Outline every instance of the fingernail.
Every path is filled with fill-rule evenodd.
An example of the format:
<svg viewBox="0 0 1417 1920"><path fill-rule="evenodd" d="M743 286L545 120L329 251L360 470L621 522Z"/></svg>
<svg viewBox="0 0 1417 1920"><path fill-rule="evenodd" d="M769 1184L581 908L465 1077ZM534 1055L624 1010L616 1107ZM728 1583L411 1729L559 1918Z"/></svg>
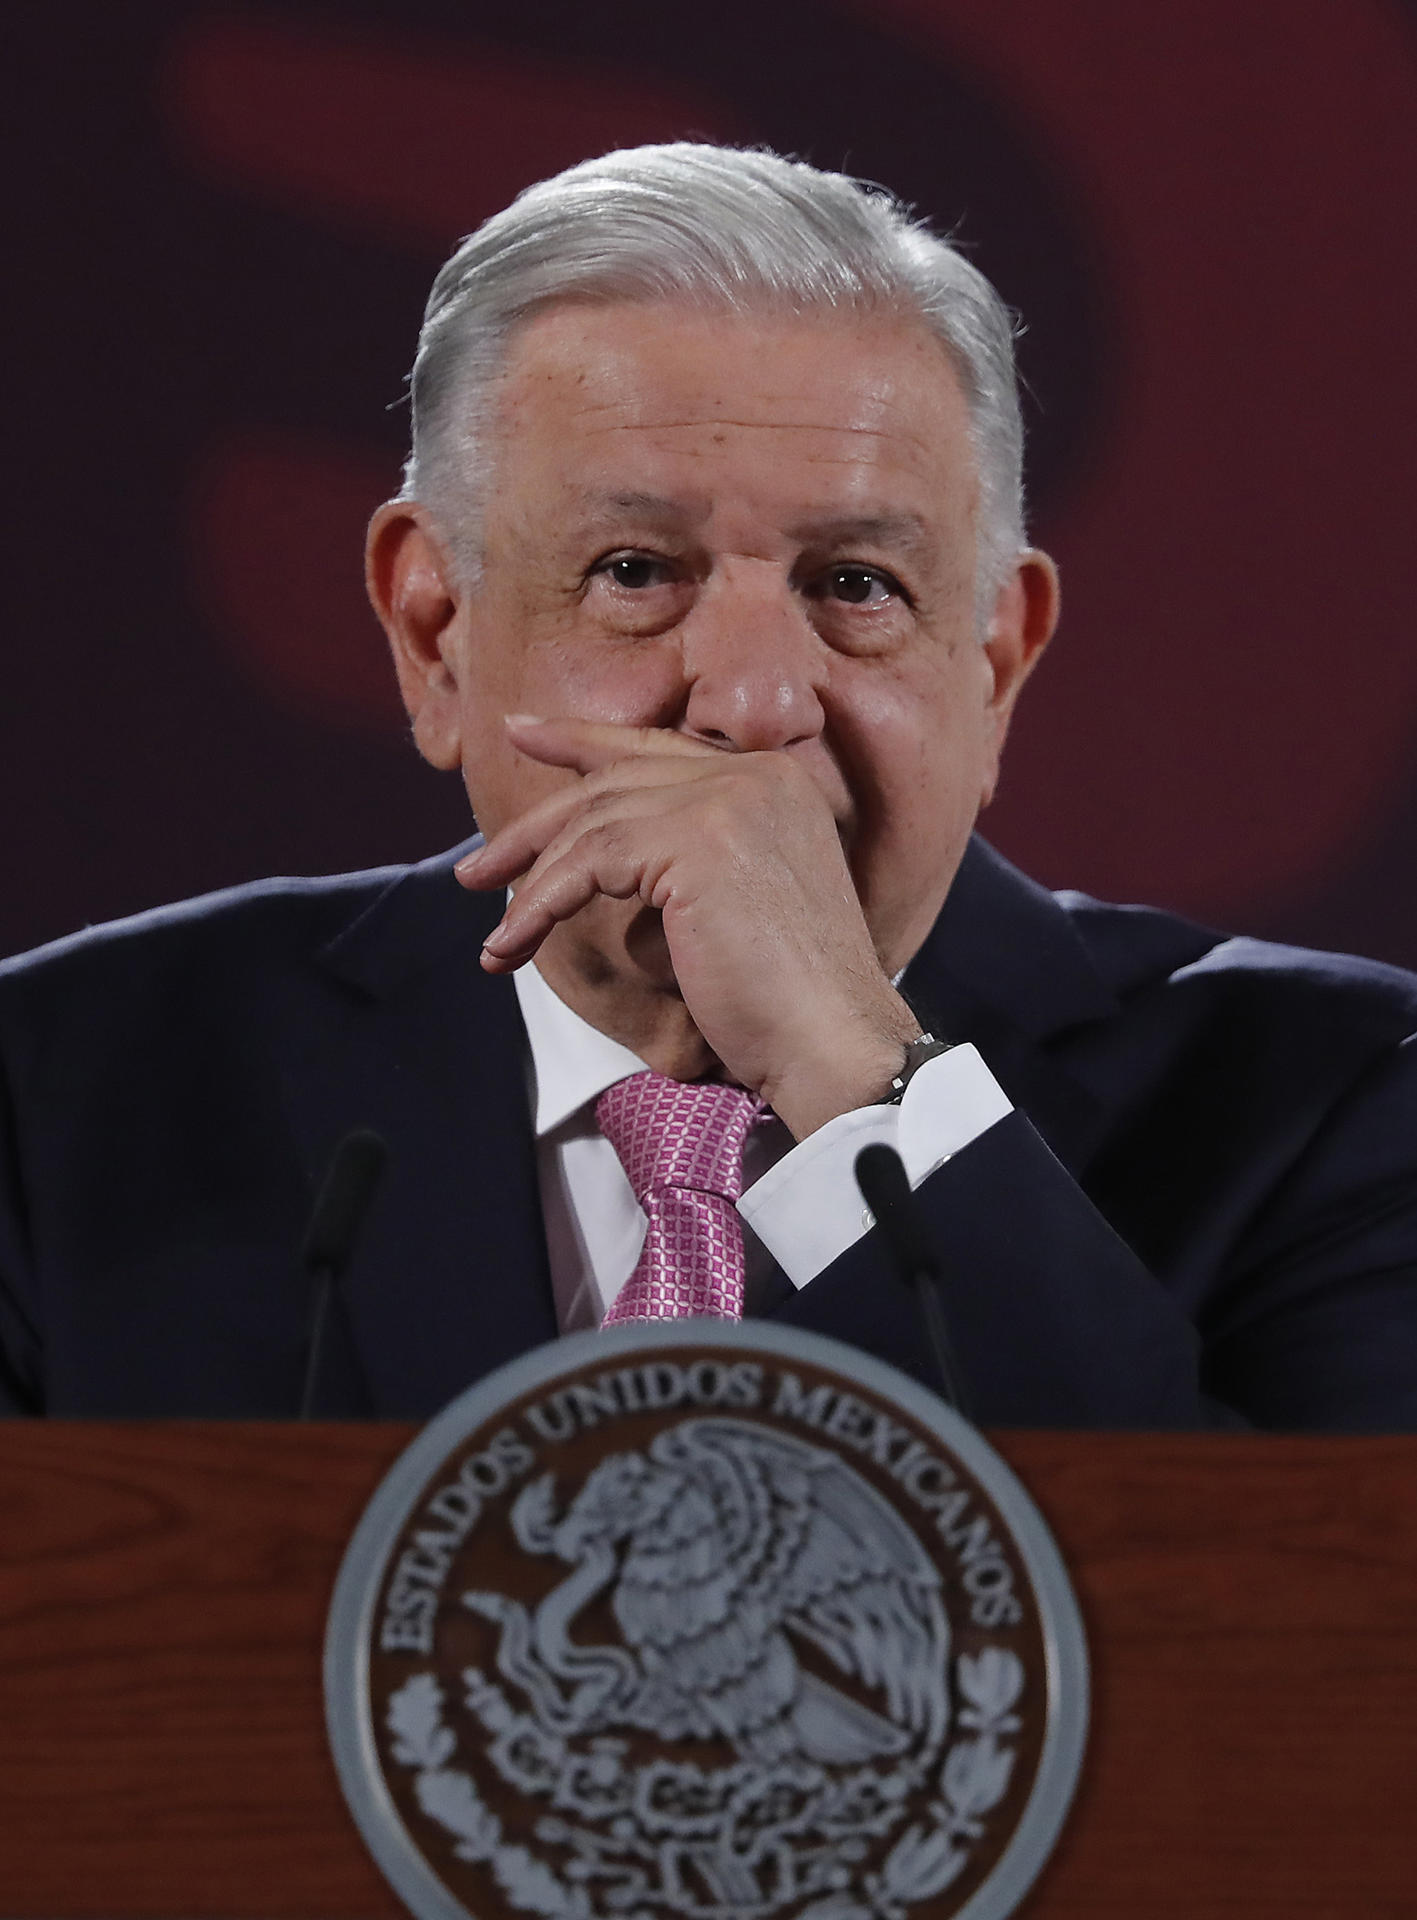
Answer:
<svg viewBox="0 0 1417 1920"><path fill-rule="evenodd" d="M481 861L486 848L477 849L465 856L456 863L454 869L455 875L462 876L472 871Z"/></svg>
<svg viewBox="0 0 1417 1920"><path fill-rule="evenodd" d="M511 944L505 924L499 926L483 941L483 950L494 954L499 957L510 948Z"/></svg>
<svg viewBox="0 0 1417 1920"><path fill-rule="evenodd" d="M504 725L532 725L541 724L541 716L527 713L510 713L505 716Z"/></svg>

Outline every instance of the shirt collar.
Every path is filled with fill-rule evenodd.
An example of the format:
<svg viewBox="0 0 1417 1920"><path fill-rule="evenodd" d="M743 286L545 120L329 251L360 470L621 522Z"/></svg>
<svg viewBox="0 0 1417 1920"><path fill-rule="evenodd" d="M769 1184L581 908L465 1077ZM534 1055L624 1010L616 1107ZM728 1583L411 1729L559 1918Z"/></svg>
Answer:
<svg viewBox="0 0 1417 1920"><path fill-rule="evenodd" d="M646 1063L629 1049L598 1030L571 1009L547 984L532 962L516 971L514 981L532 1056L535 1134L539 1139L559 1126L610 1086L632 1074L646 1070Z"/></svg>

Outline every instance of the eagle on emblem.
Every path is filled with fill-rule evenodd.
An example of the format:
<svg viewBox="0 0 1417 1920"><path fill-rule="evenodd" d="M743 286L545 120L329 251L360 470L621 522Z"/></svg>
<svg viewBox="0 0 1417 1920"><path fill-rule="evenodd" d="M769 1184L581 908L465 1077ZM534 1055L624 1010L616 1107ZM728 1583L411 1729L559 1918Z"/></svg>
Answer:
<svg viewBox="0 0 1417 1920"><path fill-rule="evenodd" d="M643 1450L605 1457L563 1510L550 1473L526 1486L511 1511L513 1531L526 1552L559 1559L571 1570L533 1609L496 1592L467 1591L462 1604L498 1626L497 1666L502 1676L525 1692L542 1727L564 1739L634 1727L668 1738L722 1738L742 1760L850 1765L938 1752L947 1732L949 1631L937 1570L909 1527L864 1477L835 1455L760 1424L723 1417L688 1419L657 1434ZM606 1593L623 1644L586 1644L574 1631L585 1607Z"/></svg>

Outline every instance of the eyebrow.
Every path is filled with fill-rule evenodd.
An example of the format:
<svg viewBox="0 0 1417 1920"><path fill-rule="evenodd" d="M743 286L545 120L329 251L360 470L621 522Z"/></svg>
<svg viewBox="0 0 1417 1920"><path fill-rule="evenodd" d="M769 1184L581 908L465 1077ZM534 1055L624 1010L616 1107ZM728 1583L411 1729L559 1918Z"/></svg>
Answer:
<svg viewBox="0 0 1417 1920"><path fill-rule="evenodd" d="M878 543L908 550L924 550L936 544L937 536L923 517L914 511L815 518L795 523L787 530L800 544L828 549ZM709 517L709 502L663 496L640 490L618 490L606 493L587 488L579 490L584 506L599 518L621 513L651 521L692 526Z"/></svg>
<svg viewBox="0 0 1417 1920"><path fill-rule="evenodd" d="M831 548L878 543L908 550L923 550L936 544L938 537L920 514L907 511L898 513L850 516L800 522L790 527L792 537L802 543Z"/></svg>

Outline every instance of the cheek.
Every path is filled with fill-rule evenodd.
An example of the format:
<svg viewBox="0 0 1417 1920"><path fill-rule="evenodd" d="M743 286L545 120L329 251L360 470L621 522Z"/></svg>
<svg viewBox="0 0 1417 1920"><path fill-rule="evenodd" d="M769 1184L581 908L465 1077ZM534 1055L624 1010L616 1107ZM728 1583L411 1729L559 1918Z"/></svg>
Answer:
<svg viewBox="0 0 1417 1920"><path fill-rule="evenodd" d="M956 671L927 672L918 665L886 669L862 677L844 706L840 734L862 804L878 831L930 836L934 828L977 806L982 768L982 706L970 675Z"/></svg>
<svg viewBox="0 0 1417 1920"><path fill-rule="evenodd" d="M671 636L638 640L610 637L574 628L540 640L527 653L524 682L528 698L540 702L531 711L618 724L642 726L673 724L685 693L679 645Z"/></svg>
<svg viewBox="0 0 1417 1920"><path fill-rule="evenodd" d="M478 827L490 836L569 777L559 770L547 768L517 752L507 737L503 719L512 712L549 710L533 671L533 651L500 643L496 632L486 625L478 635L461 688L462 726L462 760L464 783Z"/></svg>
<svg viewBox="0 0 1417 1920"><path fill-rule="evenodd" d="M490 837L550 793L565 776L558 770L544 768L516 753L503 736L490 734L473 744L463 767L465 788L478 829Z"/></svg>
<svg viewBox="0 0 1417 1920"><path fill-rule="evenodd" d="M510 746L502 720L511 711L634 725L673 725L683 704L683 687L678 648L672 641L610 642L571 619L554 623L543 618L535 634L520 633L514 646L505 637L516 631L510 620L500 631L490 619L478 636L473 668L464 679L462 695L464 782L479 828L491 835L542 798L575 781L574 773L533 762Z"/></svg>
<svg viewBox="0 0 1417 1920"><path fill-rule="evenodd" d="M934 920L963 853L982 801L986 762L982 749L982 708L976 681L966 674L942 676L910 670L881 675L853 701L849 720L838 732L842 759L857 802L858 831L851 859L854 878L883 963L892 971L907 963Z"/></svg>
<svg viewBox="0 0 1417 1920"><path fill-rule="evenodd" d="M630 640L606 635L569 596L545 592L523 595L505 594L482 601L467 650L462 707L475 735L482 737L509 712L603 720L638 719L640 709L660 703L679 673L677 646L663 640Z"/></svg>

